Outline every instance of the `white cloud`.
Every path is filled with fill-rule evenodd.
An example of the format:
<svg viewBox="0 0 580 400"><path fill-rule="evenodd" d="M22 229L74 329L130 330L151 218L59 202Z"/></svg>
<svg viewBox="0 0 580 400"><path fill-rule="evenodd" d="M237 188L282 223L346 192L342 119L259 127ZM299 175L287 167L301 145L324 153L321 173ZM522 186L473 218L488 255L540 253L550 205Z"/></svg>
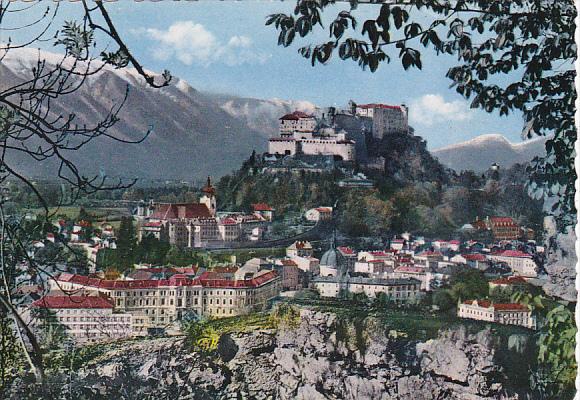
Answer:
<svg viewBox="0 0 580 400"><path fill-rule="evenodd" d="M264 63L270 56L262 53L253 47L252 40L246 36L232 36L228 41L223 42L201 24L190 21L177 21L165 30L151 28L143 30L149 38L158 42L156 46L152 48L153 56L158 59L165 60L173 57L187 65L198 64L206 66L220 62L231 66L247 63Z"/></svg>
<svg viewBox="0 0 580 400"><path fill-rule="evenodd" d="M414 101L410 105L409 116L411 124L417 125L430 126L451 121L465 121L469 120L473 117L473 113L470 109L467 102L459 100L448 102L439 94L427 94Z"/></svg>

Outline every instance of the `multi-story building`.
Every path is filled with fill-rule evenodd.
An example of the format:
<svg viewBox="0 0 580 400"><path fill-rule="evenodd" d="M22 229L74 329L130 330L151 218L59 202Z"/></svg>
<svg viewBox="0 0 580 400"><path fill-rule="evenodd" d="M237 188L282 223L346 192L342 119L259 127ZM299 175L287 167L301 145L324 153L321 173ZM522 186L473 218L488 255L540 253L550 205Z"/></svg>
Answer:
<svg viewBox="0 0 580 400"><path fill-rule="evenodd" d="M471 224L475 229L481 231L485 230L490 231L495 240L516 240L525 235L522 229L511 217L501 216L494 216L481 219L477 218L476 221Z"/></svg>
<svg viewBox="0 0 580 400"><path fill-rule="evenodd" d="M458 316L461 318L466 318L503 324L517 325L532 329L536 329L536 322L529 307L525 305L516 303L502 303L494 304L486 300L467 300L458 306Z"/></svg>
<svg viewBox="0 0 580 400"><path fill-rule="evenodd" d="M110 300L102 296L87 296L47 295L32 303L26 314L26 319L30 320L32 326L38 328L39 324L46 323L59 324L64 327L68 336L77 343L87 343L125 338L132 336L132 315L128 313L113 313L114 305ZM43 314L40 310L46 310L50 315Z"/></svg>
<svg viewBox="0 0 580 400"><path fill-rule="evenodd" d="M137 218L139 222L138 235L139 240L148 235L177 246L188 248L201 248L215 246L220 246L227 242L262 239L264 226L272 219L272 208L248 215L230 213L224 216L218 216L216 208L216 191L208 177L207 185L203 187L199 203L151 203L147 206L139 205Z"/></svg>
<svg viewBox="0 0 580 400"><path fill-rule="evenodd" d="M518 250L507 250L487 255L488 259L493 261L502 262L509 266L515 274L525 277L536 277L538 266L531 255Z"/></svg>
<svg viewBox="0 0 580 400"><path fill-rule="evenodd" d="M388 134L395 133L409 133L408 116L408 108L404 105L397 106L381 104L364 104L356 106L356 115L364 117L372 118L373 122L373 127L372 132L374 137L379 139Z"/></svg>
<svg viewBox="0 0 580 400"><path fill-rule="evenodd" d="M280 276L274 271L259 271L246 279L233 279L214 272L206 272L194 279L181 274L172 275L169 279L147 280L107 280L78 275L62 274L50 284L65 290L94 290L110 296L116 310L131 314L133 318L133 331L137 334L147 334L149 329L157 328L176 329L174 324L188 314L203 316L225 317L246 314L252 311L264 308L269 300L277 296L281 288Z"/></svg>
<svg viewBox="0 0 580 400"><path fill-rule="evenodd" d="M338 297L341 291L345 291L349 293L364 293L370 298L374 298L382 292L389 298L396 301L413 301L419 299L421 295L420 288L421 282L415 279L387 279L356 277L348 277L344 279L330 276L326 277L319 276L312 280L313 287L317 289L322 297Z"/></svg>
<svg viewBox="0 0 580 400"><path fill-rule="evenodd" d="M294 113L287 114L280 118L280 124L279 128L281 136L290 135L290 136L295 132L310 133L314 132L317 125L316 118L312 115L299 111L292 112Z"/></svg>

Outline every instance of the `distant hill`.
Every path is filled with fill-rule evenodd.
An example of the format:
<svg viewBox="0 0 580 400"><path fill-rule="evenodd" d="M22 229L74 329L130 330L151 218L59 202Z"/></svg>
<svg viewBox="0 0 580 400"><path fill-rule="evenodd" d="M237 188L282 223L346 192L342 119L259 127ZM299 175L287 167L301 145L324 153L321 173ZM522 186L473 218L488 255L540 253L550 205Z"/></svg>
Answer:
<svg viewBox="0 0 580 400"><path fill-rule="evenodd" d="M119 116L121 120L109 131L112 135L127 139L137 139L151 126L153 131L144 142L136 145L119 143L103 137L71 155L81 171L87 176L103 171L106 175L155 179L199 179L209 175L218 177L238 168L242 160L246 159L255 148L259 153L267 149L267 138L273 135L277 129L279 116L294 110L313 111L315 105L303 101L297 102L275 99L263 100L200 92L178 77L174 77L170 86L162 89L153 89L144 84L144 80L131 69L120 70L107 67L103 71L93 76L75 93L58 98L51 103L55 113L67 115L71 112L77 114L77 124L90 126L101 119L114 103L122 98L128 85L129 97ZM30 69L37 64L38 50L25 48L10 51L0 65L0 88L5 88L30 77ZM26 158L8 157L14 167L28 176L51 177L56 175L56 165L38 163ZM60 55L41 51L40 58L53 65L61 59Z"/></svg>
<svg viewBox="0 0 580 400"><path fill-rule="evenodd" d="M516 163L523 163L531 161L534 157L539 156L545 153L545 137L524 141L520 143L511 143L502 134L489 134L482 135L468 141L433 150L432 153L442 163L448 167L458 171L464 170L485 171L495 162L503 168L508 168Z"/></svg>

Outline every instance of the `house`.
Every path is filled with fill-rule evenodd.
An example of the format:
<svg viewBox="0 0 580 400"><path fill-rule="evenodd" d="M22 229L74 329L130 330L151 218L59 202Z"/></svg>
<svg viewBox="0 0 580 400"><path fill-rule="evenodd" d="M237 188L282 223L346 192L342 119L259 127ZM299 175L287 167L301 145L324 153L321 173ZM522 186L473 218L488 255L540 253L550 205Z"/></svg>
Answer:
<svg viewBox="0 0 580 400"><path fill-rule="evenodd" d="M486 300L467 300L458 306L458 317L498 323L503 324L517 325L532 329L536 329L536 320L528 306L516 303L499 303L495 304Z"/></svg>
<svg viewBox="0 0 580 400"><path fill-rule="evenodd" d="M37 329L43 320L50 323L62 325L66 330L67 335L77 343L89 343L126 338L132 336L132 315L127 313L113 313L114 305L109 299L103 296L95 296L57 295L53 296L49 294L31 304L29 318L32 326ZM43 310L49 311L52 316L48 319Z"/></svg>
<svg viewBox="0 0 580 400"><path fill-rule="evenodd" d="M510 267L515 274L525 277L536 277L538 266L531 255L517 250L506 250L490 254L486 257L490 260L505 263Z"/></svg>
<svg viewBox="0 0 580 400"><path fill-rule="evenodd" d="M526 286L527 282L525 278L521 276L509 276L511 277L506 277L494 280L489 282L490 289L499 288L497 287L504 288L508 288L518 289Z"/></svg>
<svg viewBox="0 0 580 400"><path fill-rule="evenodd" d="M459 240L452 240L450 241L449 242L449 247L448 245L449 250L457 252L460 249L461 243Z"/></svg>
<svg viewBox="0 0 580 400"><path fill-rule="evenodd" d="M267 221L272 221L273 217L273 213L274 209L269 206L268 204L264 203L254 203L256 204L252 204L253 213Z"/></svg>
<svg viewBox="0 0 580 400"><path fill-rule="evenodd" d="M313 254L313 248L310 242L306 241L297 241L286 248L286 253L287 257L311 257Z"/></svg>
<svg viewBox="0 0 580 400"><path fill-rule="evenodd" d="M403 239L399 239L395 238L390 241L390 248L394 250L402 250L405 244L405 240Z"/></svg>
<svg viewBox="0 0 580 400"><path fill-rule="evenodd" d="M316 207L318 208L313 208L306 211L305 216L304 214L306 220L313 222L327 221L332 219L332 215L333 209L332 207Z"/></svg>

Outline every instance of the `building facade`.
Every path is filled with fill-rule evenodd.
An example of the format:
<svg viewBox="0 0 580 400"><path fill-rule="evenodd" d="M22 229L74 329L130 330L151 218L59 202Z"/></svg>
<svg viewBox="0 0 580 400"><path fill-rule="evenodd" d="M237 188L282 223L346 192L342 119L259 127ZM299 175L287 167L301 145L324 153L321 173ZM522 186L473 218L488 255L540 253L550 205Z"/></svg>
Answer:
<svg viewBox="0 0 580 400"><path fill-rule="evenodd" d="M151 280L108 280L92 278L80 275L62 274L52 284L65 290L94 290L110 296L116 311L132 314L133 330L135 334L142 335L147 334L150 328L176 329L174 324L186 315L221 317L241 315L265 308L268 301L278 295L281 289L281 279L275 271L263 271L253 274L252 278L239 280L223 278L219 273L205 272L197 278L191 278L178 274L167 279Z"/></svg>
<svg viewBox="0 0 580 400"><path fill-rule="evenodd" d="M42 323L48 323L59 324L65 328L66 333L75 343L89 343L126 338L132 336L132 315L128 313L115 313L113 302L101 296L78 296L56 295L54 296L45 296L31 304L31 313L30 318L32 326L37 328ZM44 321L33 316L40 310L50 312L50 317L40 313Z"/></svg>
<svg viewBox="0 0 580 400"><path fill-rule="evenodd" d="M382 292L391 300L405 302L418 300L421 295L420 288L421 282L415 279L388 279L355 277L349 277L344 280L339 279L335 277L317 277L312 280L313 287L318 290L321 297L338 297L341 291L349 293L363 293L370 298L375 298Z"/></svg>
<svg viewBox="0 0 580 400"><path fill-rule="evenodd" d="M486 300L467 300L458 306L458 316L461 318L466 318L503 324L517 325L532 329L536 329L536 321L532 314L531 310L525 305L516 303L502 303L494 304Z"/></svg>

